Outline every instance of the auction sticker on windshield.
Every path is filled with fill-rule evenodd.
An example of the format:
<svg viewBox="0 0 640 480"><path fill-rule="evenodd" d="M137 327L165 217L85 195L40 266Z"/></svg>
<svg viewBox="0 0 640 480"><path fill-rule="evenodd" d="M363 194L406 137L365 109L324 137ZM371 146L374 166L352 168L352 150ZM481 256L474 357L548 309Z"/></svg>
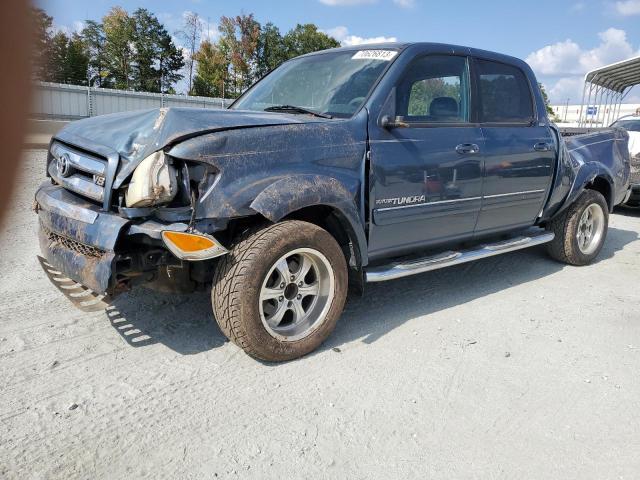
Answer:
<svg viewBox="0 0 640 480"><path fill-rule="evenodd" d="M397 55L398 51L388 50L361 50L353 55L352 59L359 59L376 60L389 61Z"/></svg>

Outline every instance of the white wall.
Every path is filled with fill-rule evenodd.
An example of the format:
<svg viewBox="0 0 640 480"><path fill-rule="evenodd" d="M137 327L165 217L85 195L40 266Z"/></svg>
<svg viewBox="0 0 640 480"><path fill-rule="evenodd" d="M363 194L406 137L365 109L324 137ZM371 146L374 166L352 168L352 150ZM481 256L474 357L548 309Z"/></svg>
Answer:
<svg viewBox="0 0 640 480"><path fill-rule="evenodd" d="M53 83L37 82L34 86L34 92L31 110L32 116L36 118L69 120L117 112L165 107L179 107L222 108L232 102L228 99L224 100L219 98L199 97L180 95L163 95L163 94L96 88Z"/></svg>
<svg viewBox="0 0 640 480"><path fill-rule="evenodd" d="M581 105L569 104L568 107L565 103L560 105L551 105L551 107L554 111L556 115L560 120L561 123L577 123L580 111ZM622 104L618 118L622 116L634 114L640 108L640 104ZM609 114L609 109L607 109L604 114ZM610 123L611 123L616 119L612 119Z"/></svg>

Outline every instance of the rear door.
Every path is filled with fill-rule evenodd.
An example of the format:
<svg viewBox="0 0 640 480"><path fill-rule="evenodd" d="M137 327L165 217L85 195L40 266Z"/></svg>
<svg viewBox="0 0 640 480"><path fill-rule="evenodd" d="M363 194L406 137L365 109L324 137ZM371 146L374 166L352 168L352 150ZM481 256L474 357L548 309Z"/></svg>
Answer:
<svg viewBox="0 0 640 480"><path fill-rule="evenodd" d="M370 120L371 188L370 208L372 220L369 237L370 258L388 256L472 236L481 204L482 174L482 134L478 125L471 123L471 95L468 57L464 55L429 54L417 57L409 63L395 84L395 112L402 120L403 126L396 128L383 128L375 117Z"/></svg>
<svg viewBox="0 0 640 480"><path fill-rule="evenodd" d="M553 136L548 126L537 121L532 88L524 72L515 66L479 58L474 60L474 68L479 104L478 114L484 140L484 176L483 199L476 229L477 234L505 231L532 225L543 206L551 180L556 156Z"/></svg>

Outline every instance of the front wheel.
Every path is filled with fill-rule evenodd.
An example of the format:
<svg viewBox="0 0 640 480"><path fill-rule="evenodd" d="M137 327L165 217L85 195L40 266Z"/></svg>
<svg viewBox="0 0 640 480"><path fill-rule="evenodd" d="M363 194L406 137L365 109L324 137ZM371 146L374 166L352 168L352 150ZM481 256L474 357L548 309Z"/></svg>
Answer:
<svg viewBox="0 0 640 480"><path fill-rule="evenodd" d="M604 244L608 229L608 207L605 199L602 194L594 190L585 190L577 200L564 212L550 222L547 228L555 233L555 239L548 244L548 252L554 259L573 265L581 266L589 264L599 253Z"/></svg>
<svg viewBox="0 0 640 480"><path fill-rule="evenodd" d="M348 278L346 262L340 246L328 232L310 223L298 221L287 221L245 233L218 265L212 289L212 305L217 322L224 334L251 356L268 361L284 361L302 356L316 349L331 333L342 311L346 297Z"/></svg>

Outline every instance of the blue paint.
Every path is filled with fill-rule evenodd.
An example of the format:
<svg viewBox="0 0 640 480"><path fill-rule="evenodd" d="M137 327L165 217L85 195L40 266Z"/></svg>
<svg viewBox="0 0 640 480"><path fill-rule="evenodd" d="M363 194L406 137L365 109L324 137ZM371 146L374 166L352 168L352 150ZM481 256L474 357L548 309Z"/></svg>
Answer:
<svg viewBox="0 0 640 480"><path fill-rule="evenodd" d="M442 249L462 241L478 241L488 235L508 233L545 222L571 204L596 176L607 182L611 190L610 207L621 201L627 191L629 168L626 133L621 129L574 137L566 142L549 122L536 78L526 62L509 56L466 47L431 43L368 45L366 49L393 49L398 52L356 113L348 118L320 118L309 115L229 110L176 109L133 112L92 118L73 123L55 137L91 152L116 151L121 159L111 181L115 190L126 185L133 170L149 154L162 148L171 159L205 167L215 180L202 180L208 194L197 203L195 216L201 229L227 239L227 225L235 220L276 222L300 210L321 206L332 214L351 245L351 265L359 269L371 262L428 249ZM130 251L142 252L163 249L159 242L129 234L129 226L147 218L124 219L113 211L100 213L95 227L79 223L82 213L66 218L59 207L52 222L52 208L42 201L40 214L50 229L91 245L100 245L116 259L107 263L114 266L123 256L129 259L128 268L149 268ZM43 255L75 280L95 286L113 285L117 272L100 267L100 281L86 274L87 270L61 265L73 255L52 254L44 241ZM428 99L419 87L421 62L434 56L445 80L428 83L438 94ZM488 62L516 75L493 75L478 67ZM77 195L55 193L59 201L77 202ZM99 206L77 204L77 208L99 212ZM54 195L52 188L43 186L38 195ZM511 77L519 77L519 83L509 83ZM363 47L345 49L355 52Z"/></svg>

